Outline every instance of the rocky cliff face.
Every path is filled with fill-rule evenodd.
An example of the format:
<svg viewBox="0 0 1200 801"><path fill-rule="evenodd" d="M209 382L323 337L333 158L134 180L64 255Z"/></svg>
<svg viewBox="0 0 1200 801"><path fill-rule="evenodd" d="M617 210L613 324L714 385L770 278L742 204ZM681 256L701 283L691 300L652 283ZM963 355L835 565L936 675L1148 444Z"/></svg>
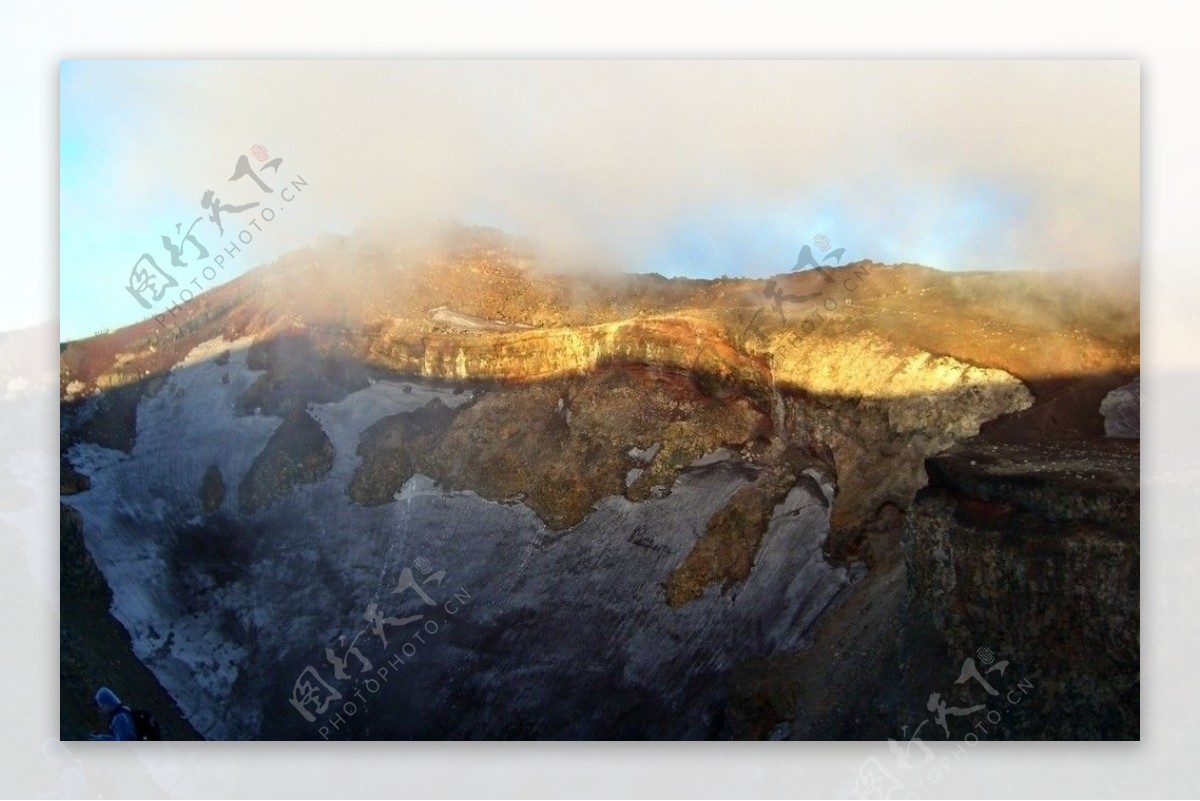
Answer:
<svg viewBox="0 0 1200 801"><path fill-rule="evenodd" d="M862 571L832 564L823 555L832 487L810 478L793 487L726 448L693 458L671 441L629 457L640 435L598 429L599 398L620 388L601 379L572 398L571 425L598 450L610 436L627 461L676 460L663 491L637 503L620 496L621 482L564 530L551 529L519 496L496 500L412 472L384 505L357 503L352 490L365 465L393 447L409 448L448 419L474 413L474 424L448 436L489 438L513 423L507 416L530 398L490 407L470 394L381 380L337 402L313 405L306 417L237 416L235 400L260 377L247 363L246 343L231 343L232 357L217 365L222 341L195 352L138 411L138 436L128 456L89 443L73 447L70 458L93 478L92 488L70 498L83 517L83 538L113 588L113 614L131 634L134 651L168 690L200 733L209 738L488 737L707 737L719 732L731 666L756 655L803 647L820 615L847 592ZM754 544L740 552L740 573L699 582L686 598L668 598L671 580L721 511L760 485L770 503L759 504ZM344 700L309 719L293 701L304 682ZM257 502L196 492L215 471ZM317 454L323 465L300 481L286 480ZM552 393L544 398L547 413L565 426ZM551 465L562 456L550 450L539 459ZM421 592L403 589L415 574ZM520 450L535 471L540 460ZM380 427L390 416L407 422Z"/></svg>
<svg viewBox="0 0 1200 801"><path fill-rule="evenodd" d="M853 553L863 527L886 507L907 508L915 492L926 483L924 459L978 433L982 423L1030 407L1034 400L1024 384L1004 371L977 367L956 360L895 346L869 334L846 338L788 338L772 343L775 381L785 400L782 425L788 439L813 452L828 454L832 473L838 477L838 498L833 511L834 553Z"/></svg>
<svg viewBox="0 0 1200 801"><path fill-rule="evenodd" d="M382 364L399 372L446 380L489 380L534 381L549 378L584 375L603 366L636 364L683 371L706 368L724 380L751 386L766 381L766 365L731 346L712 325L693 318L663 317L621 321L591 326L555 328L511 333L444 334L425 336L418 339L380 339L372 344L370 354Z"/></svg>
<svg viewBox="0 0 1200 801"><path fill-rule="evenodd" d="M960 446L929 461L930 485L921 491L906 521L904 539L908 579L908 610L925 660L932 649L940 649L950 665L986 646L1006 660L1036 688L1018 710L1006 716L1005 738L1048 737L1059 739L1137 739L1139 730L1139 496L1136 448L1120 443L1098 443L1040 446Z"/></svg>
<svg viewBox="0 0 1200 801"><path fill-rule="evenodd" d="M241 399L281 365L256 356L248 342L214 340L195 350L137 410L137 435L126 459L94 444L78 445L68 455L94 482L70 502L85 516L84 537L114 587L114 612L133 636L135 649L206 737L422 736L705 737L722 732L731 669L745 660L804 647L823 612L847 593L863 568L833 564L825 555L834 498L853 498L852 514L886 498L905 505L918 480L915 467L927 450L972 431L982 417L1029 402L1020 385L1002 374L858 342L805 363L817 375L854 365L865 376L889 375L898 395L833 397L769 388L770 372L749 386L710 386L679 364L634 366L599 348L597 368L554 380L462 391L382 380L330 403L278 404L287 415L238 414ZM389 653L381 636L363 656L371 671L337 680L324 653L341 654L360 635L373 635L365 610L387 608L393 586L417 557L447 571L472 608L434 623L442 638L407 678L428 691L420 702L398 689L380 690L368 717L332 728L332 715L310 722L289 704L294 682L311 665L344 696L377 684ZM890 461L886 486L831 482L870 453ZM462 676L463 684L432 690L447 675ZM436 716L444 708L457 710L454 721ZM585 676L565 677L593 661Z"/></svg>
<svg viewBox="0 0 1200 801"><path fill-rule="evenodd" d="M664 318L621 322L584 328L476 336L442 336L411 343L381 343L374 351L396 369L442 380L480 379L522 381L587 374L607 365L649 366L663 374L645 401L632 391L625 394L631 404L646 404L643 420L693 419L696 429L711 433L707 446L750 444L756 431L778 449L792 446L821 461L841 480L834 515L834 529L853 533L885 504L904 506L925 482L923 459L977 433L982 423L1032 406L1032 396L1021 382L1002 370L976 367L951 358L895 345L870 334L805 336L793 331L774 333L766 342L747 349L736 348L711 327L689 319ZM654 390L671 372L717 397L735 395L770 419L758 424L748 419L737 436L723 434L716 420L694 420L698 407L652 410ZM615 467L605 489L618 490ZM698 441L688 452L696 459L704 449ZM638 441L666 435L646 430ZM615 409L606 411L625 421L629 413ZM537 482L512 490L534 492Z"/></svg>
<svg viewBox="0 0 1200 801"><path fill-rule="evenodd" d="M373 290L341 280L354 255L344 251L271 270L228 284L188 312L170 337L141 326L64 348L63 485L81 538L112 591L112 615L128 631L132 650L206 738L507 738L895 737L953 662L982 644L1036 674L1048 691L1013 723L1011 737L1128 736L1137 729L1136 441L1087 451L1103 429L1098 400L1137 372L1137 333L1114 333L1111 302L1098 317L1070 286L1018 276L946 276L922 268L857 266L838 272L839 312L819 319L771 301L760 281L594 280L588 287L476 256L401 270L369 262ZM768 285L800 295L825 285L817 274L795 274Z"/></svg>

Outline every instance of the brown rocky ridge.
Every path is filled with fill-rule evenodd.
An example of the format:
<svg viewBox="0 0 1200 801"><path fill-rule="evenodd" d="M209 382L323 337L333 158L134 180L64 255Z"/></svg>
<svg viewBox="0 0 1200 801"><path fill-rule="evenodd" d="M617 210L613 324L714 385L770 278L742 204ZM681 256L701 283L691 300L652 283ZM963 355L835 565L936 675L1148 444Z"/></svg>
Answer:
<svg viewBox="0 0 1200 801"><path fill-rule="evenodd" d="M349 239L287 256L195 299L167 329L151 321L62 346L64 492L82 485L66 454L81 441L130 452L137 442L139 403L160 393L170 371L201 343L251 341L246 364L261 373L236 399L235 414L283 419L240 481L215 469L192 489L214 515L229 493L243 516L258 513L332 470L337 450L310 411L386 380L447 388L466 400L386 415L362 433L345 497L360 507L387 505L415 475L428 476L441 487L531 509L554 537L569 533L610 497L641 504L665 497L706 454L728 453L747 481L709 519L693 546L659 582L662 603L677 609L714 590L733 597L755 564L774 511L798 484L832 485L826 558L867 572L817 626L813 648L744 662L731 673L732 691L716 736L885 737L906 714L922 715L926 695L985 639L1052 687L1011 729L1013 737L1137 737L1137 443L1106 440L1100 402L1140 369L1136 285L1089 281L1083 273L959 273L863 261L828 271L781 274L771 279L672 279L548 266L496 231L459 231L450 246L422 251ZM771 289L797 296L822 291L822 302L775 303ZM1050 720L1059 701L1080 710L1064 723ZM869 676L873 690L854 692L850 676ZM1053 595L1065 580L1076 592ZM1079 659L1101 659L1081 673Z"/></svg>

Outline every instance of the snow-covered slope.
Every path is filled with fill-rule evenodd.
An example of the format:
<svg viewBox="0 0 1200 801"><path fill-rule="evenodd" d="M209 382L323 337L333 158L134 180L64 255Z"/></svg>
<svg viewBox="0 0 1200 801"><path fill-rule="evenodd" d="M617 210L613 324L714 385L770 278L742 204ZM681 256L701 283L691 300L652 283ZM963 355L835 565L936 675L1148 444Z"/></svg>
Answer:
<svg viewBox="0 0 1200 801"><path fill-rule="evenodd" d="M799 482L775 509L748 580L732 588L709 586L701 598L674 609L665 602L663 583L703 534L708 520L757 470L726 451L710 454L683 472L670 493L635 504L622 497L605 497L581 523L565 531L550 531L526 505L489 501L469 491L449 491L418 473L388 505L356 506L347 495L361 433L384 417L421 408L435 398L453 408L471 396L429 386L379 381L334 403L310 405L308 410L335 449L332 467L315 482L298 485L275 503L252 513L239 511L237 488L283 419L266 415L237 416L233 403L261 374L246 367L247 341L213 341L200 345L138 409L136 442L129 455L87 443L73 446L69 458L91 478L91 487L68 501L83 514L85 542L114 592L113 612L133 637L135 651L177 701L195 728L208 738L703 737L717 732L732 669L743 659L803 648L818 618L856 578L823 557L833 488L816 480ZM214 464L226 490L217 508L206 511L200 486Z"/></svg>

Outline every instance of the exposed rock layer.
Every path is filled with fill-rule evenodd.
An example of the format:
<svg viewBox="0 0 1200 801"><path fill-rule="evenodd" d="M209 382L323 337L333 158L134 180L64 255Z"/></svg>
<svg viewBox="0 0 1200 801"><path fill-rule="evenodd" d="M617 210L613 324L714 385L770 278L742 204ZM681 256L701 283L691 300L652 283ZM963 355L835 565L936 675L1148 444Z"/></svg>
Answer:
<svg viewBox="0 0 1200 801"><path fill-rule="evenodd" d="M931 481L906 519L905 540L911 622L925 659L933 648L943 649L947 664L956 665L986 645L1034 686L1027 701L1006 714L1004 738L1137 739L1139 730L1139 570L1137 449L1118 443L1099 443L1048 447L960 447L930 460Z"/></svg>
<svg viewBox="0 0 1200 801"><path fill-rule="evenodd" d="M132 635L132 646L207 737L318 737L286 701L298 673L362 628L367 605L389 603L401 568L421 556L449 573L471 598L460 617L439 617L443 636L338 737L896 737L972 646L968 632L1046 681L1051 691L1016 720L1008 736L1126 736L1136 724L1136 600L1136 500L1121 473L1086 453L974 451L964 462L935 455L985 429L981 447L1087 438L1102 428L1099 399L1138 371L1137 308L1099 295L1077 276L956 274L862 263L834 271L836 294L814 308L764 303L763 281L539 275L497 250L423 261L342 247L289 257L196 299L164 331L151 322L63 348L64 486L85 518L84 539L113 590L113 614ZM814 273L780 276L769 286L797 295L830 288ZM1097 669L1069 665L1071 649L1094 656L1102 639L1114 647ZM367 650L376 665L396 652ZM239 487L234 505L219 488ZM1021 614L1030 630L1009 632ZM898 545L907 524L907 563Z"/></svg>

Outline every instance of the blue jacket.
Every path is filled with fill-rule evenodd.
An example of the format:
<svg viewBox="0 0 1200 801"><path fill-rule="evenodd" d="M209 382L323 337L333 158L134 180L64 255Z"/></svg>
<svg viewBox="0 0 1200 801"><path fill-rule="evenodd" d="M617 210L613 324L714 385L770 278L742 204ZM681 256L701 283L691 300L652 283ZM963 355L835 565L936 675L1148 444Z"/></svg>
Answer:
<svg viewBox="0 0 1200 801"><path fill-rule="evenodd" d="M94 696L96 706L109 717L109 734L92 734L90 739L99 740L123 740L132 741L136 739L134 722L130 710L121 704L120 700L108 687L101 687Z"/></svg>

